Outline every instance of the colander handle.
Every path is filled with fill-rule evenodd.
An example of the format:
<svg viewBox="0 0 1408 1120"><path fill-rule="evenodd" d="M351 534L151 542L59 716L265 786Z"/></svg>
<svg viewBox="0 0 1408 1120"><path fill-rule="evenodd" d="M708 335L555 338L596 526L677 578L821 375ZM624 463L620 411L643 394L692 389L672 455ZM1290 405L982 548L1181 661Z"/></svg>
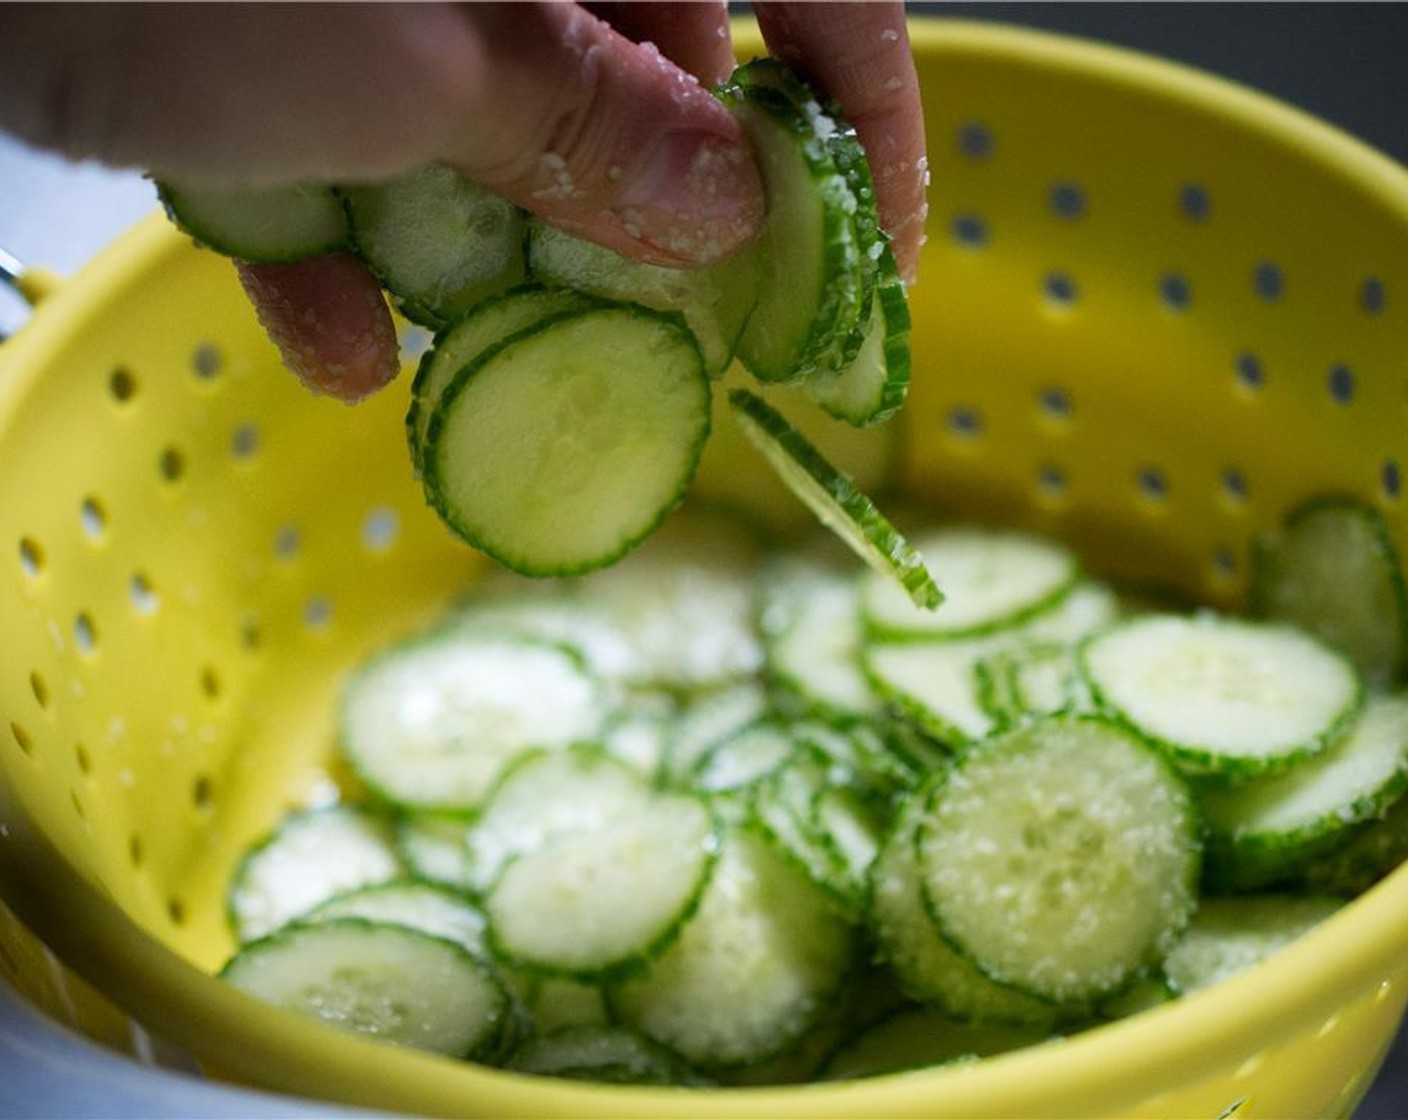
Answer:
<svg viewBox="0 0 1408 1120"><path fill-rule="evenodd" d="M0 245L0 282L13 290L32 307L36 306L57 288L60 279L58 275L46 269L26 266L21 260Z"/></svg>

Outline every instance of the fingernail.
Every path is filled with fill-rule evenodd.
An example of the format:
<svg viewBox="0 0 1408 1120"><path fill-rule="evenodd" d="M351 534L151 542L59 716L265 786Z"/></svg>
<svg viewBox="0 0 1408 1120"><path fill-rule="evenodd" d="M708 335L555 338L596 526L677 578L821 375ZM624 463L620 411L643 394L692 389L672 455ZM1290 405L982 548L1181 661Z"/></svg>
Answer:
<svg viewBox="0 0 1408 1120"><path fill-rule="evenodd" d="M751 239L761 227L764 209L762 186L755 161L746 147L713 134L676 132L664 135L644 158L618 197L613 214L628 235L681 262L704 264L725 256Z"/></svg>

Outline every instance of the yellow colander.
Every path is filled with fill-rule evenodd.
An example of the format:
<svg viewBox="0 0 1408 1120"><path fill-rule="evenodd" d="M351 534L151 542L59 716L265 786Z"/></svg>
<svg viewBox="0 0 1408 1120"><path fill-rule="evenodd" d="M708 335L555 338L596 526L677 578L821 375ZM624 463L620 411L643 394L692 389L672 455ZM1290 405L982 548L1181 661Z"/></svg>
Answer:
<svg viewBox="0 0 1408 1120"><path fill-rule="evenodd" d="M209 977L231 949L221 899L236 854L286 809L332 793L330 710L340 673L370 649L436 614L478 566L424 508L402 438L406 383L355 410L308 396L280 369L224 261L196 250L154 218L50 297L0 353L0 835L0 969L8 981L103 1038L120 1036L125 1014L161 1032L219 1075L282 1091L412 1113L576 1117L983 1116L1282 1117L1347 1115L1373 1075L1408 1001L1408 871L1396 874L1270 962L1213 990L1069 1040L962 1068L818 1087L688 1092L541 1082L370 1043L256 1003ZM1127 53L991 26L920 21L913 30L927 110L933 186L928 245L913 300L916 382L898 434L897 475L908 494L1072 539L1098 571L1178 585L1216 604L1236 605L1245 587L1249 541L1305 497L1328 490L1357 494L1383 511L1401 550L1408 551L1402 489L1408 434L1408 172L1309 117L1223 82ZM754 489L755 460L718 444L709 477L739 492ZM49 971L50 952L83 981Z"/></svg>

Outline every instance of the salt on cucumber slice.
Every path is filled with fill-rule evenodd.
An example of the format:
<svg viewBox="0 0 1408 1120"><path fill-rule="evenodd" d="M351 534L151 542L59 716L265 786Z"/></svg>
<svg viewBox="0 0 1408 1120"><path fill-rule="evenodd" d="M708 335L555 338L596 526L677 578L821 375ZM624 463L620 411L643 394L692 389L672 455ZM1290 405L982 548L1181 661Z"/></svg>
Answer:
<svg viewBox="0 0 1408 1120"><path fill-rule="evenodd" d="M853 212L856 200L826 145L818 140L813 126L782 91L736 81L720 90L720 97L745 127L759 158L769 217L757 241L745 251L755 258L758 277L758 300L738 345L738 355L758 381L791 383L839 363L849 334L860 321L862 277Z"/></svg>
<svg viewBox="0 0 1408 1120"><path fill-rule="evenodd" d="M486 918L482 911L463 894L428 883L404 879L359 888L336 895L299 918L304 922L321 922L345 918L360 918L379 923L405 926L459 944L478 958L486 956L485 935Z"/></svg>
<svg viewBox="0 0 1408 1120"><path fill-rule="evenodd" d="M199 244L224 255L251 263L287 263L340 251L348 246L348 227L342 205L331 187L316 185L269 187L223 187L204 184L185 184L168 180L158 183L158 193L169 218Z"/></svg>
<svg viewBox="0 0 1408 1120"><path fill-rule="evenodd" d="M1360 711L1363 681L1348 659L1308 634L1289 627L1209 614L1190 616L1154 614L1127 620L1092 638L1082 649L1083 671L1098 704L1156 744L1185 772L1239 779L1276 772L1321 752L1345 731Z"/></svg>
<svg viewBox="0 0 1408 1120"><path fill-rule="evenodd" d="M1081 573L1074 553L1060 543L1023 532L969 525L955 525L914 536L913 546L940 585L944 601L937 610L921 610L886 580L867 575L862 593L866 623L872 635L890 640L973 637L1016 625L1053 608L1075 587Z"/></svg>
<svg viewBox="0 0 1408 1120"><path fill-rule="evenodd" d="M710 385L692 336L677 317L620 304L546 319L462 368L440 399L426 429L423 478L428 498L449 526L468 542L521 574L538 576L578 574L613 563L647 537L682 498L695 469L710 426Z"/></svg>
<svg viewBox="0 0 1408 1120"><path fill-rule="evenodd" d="M403 300L403 309L411 319L434 326L450 322L488 296L522 283L526 276L523 213L511 203L441 164L430 164L384 182L342 188L354 247L388 290Z"/></svg>
<svg viewBox="0 0 1408 1120"><path fill-rule="evenodd" d="M760 626L763 633L769 681L787 695L788 701L802 713L838 720L868 720L880 715L880 704L863 673L860 654L863 635L856 578L851 574L809 568L793 564L771 574L761 587Z"/></svg>
<svg viewBox="0 0 1408 1120"><path fill-rule="evenodd" d="M1054 718L1029 724L970 747L929 793L919 819L916 851L925 899L940 933L985 974L1041 998L1067 1005L1088 1005L1120 989L1156 963L1181 934L1196 906L1200 858L1197 814L1185 784L1155 750L1117 725L1091 718Z"/></svg>
<svg viewBox="0 0 1408 1120"><path fill-rule="evenodd" d="M696 766L714 745L765 715L769 708L766 692L756 681L746 680L725 685L717 689L696 695L682 710L666 741L660 772L660 782L667 787L688 788Z"/></svg>
<svg viewBox="0 0 1408 1120"><path fill-rule="evenodd" d="M940 641L879 642L863 647L863 668L873 689L922 732L953 747L985 738L999 727L986 701L977 667L1010 644L1007 635L989 635L975 638Z"/></svg>
<svg viewBox="0 0 1408 1120"><path fill-rule="evenodd" d="M296 812L284 818L275 830L246 852L231 881L228 896L228 912L234 932L242 942L265 936L334 896L348 890L391 880L404 873L391 827L385 819L353 804L341 804L323 808Z"/></svg>
<svg viewBox="0 0 1408 1120"><path fill-rule="evenodd" d="M437 335L431 348L422 355L412 386L412 398L405 422L413 463L422 471L426 433L430 418L441 395L461 369L475 360L487 349L548 317L593 306L594 301L577 293L534 286L523 286L483 300Z"/></svg>
<svg viewBox="0 0 1408 1120"><path fill-rule="evenodd" d="M539 850L564 835L600 830L616 817L643 808L653 797L645 779L593 745L560 752L546 752L527 755L508 769L489 796L466 838L467 876L474 889L482 893L490 889L505 866L515 858Z"/></svg>
<svg viewBox="0 0 1408 1120"><path fill-rule="evenodd" d="M223 968L221 976L235 986L272 1004L316 1018L335 1027L399 1045L455 1057L476 1057L494 1048L509 1010L506 993L489 968L456 943L399 925L377 923L358 918L339 918L317 923L293 925L247 945Z"/></svg>
<svg viewBox="0 0 1408 1120"><path fill-rule="evenodd" d="M343 755L363 782L385 801L410 810L476 810L509 763L533 750L564 750L574 744L594 740L603 725L608 709L601 685L571 650L542 641L479 633L437 631L393 646L361 665L343 687L339 725Z"/></svg>
<svg viewBox="0 0 1408 1120"><path fill-rule="evenodd" d="M931 1007L899 1010L844 1043L828 1058L819 1075L823 1081L850 1080L961 1062L970 1062L1041 1043L1051 1036L1040 1026L975 1023L953 1018Z"/></svg>
<svg viewBox="0 0 1408 1120"><path fill-rule="evenodd" d="M1383 686L1401 678L1408 667L1408 595L1400 559L1380 511L1350 497L1327 497L1311 501L1289 514L1280 532L1261 539L1256 550L1252 592L1252 608L1261 616L1293 624L1310 631L1346 654L1373 683Z"/></svg>
<svg viewBox="0 0 1408 1120"><path fill-rule="evenodd" d="M829 414L856 427L867 427L885 422L895 416L905 404L911 375L911 358L909 340L911 321L907 298L891 248L880 242L874 295L863 329L857 333L856 352L835 369L818 371L803 384L803 392Z"/></svg>
<svg viewBox="0 0 1408 1120"><path fill-rule="evenodd" d="M958 1018L973 1022L1050 1027L1058 1020L1058 1010L1049 1000L1039 999L993 980L951 946L935 925L925 900L917 862L916 839L927 792L938 778L931 778L924 787L904 799L870 871L870 923L881 959L889 964L902 991L913 1000L939 1006Z"/></svg>
<svg viewBox="0 0 1408 1120"><path fill-rule="evenodd" d="M572 1026L540 1035L528 1041L509 1060L507 1068L524 1074L646 1085L703 1085L706 1081L678 1055L658 1043L624 1027L603 1026Z"/></svg>
<svg viewBox="0 0 1408 1120"><path fill-rule="evenodd" d="M887 583L893 594L906 599L917 612L933 611L944 598L919 555L850 478L832 466L799 431L762 399L746 389L731 391L729 399L734 415L753 444L786 485L811 509L818 519L872 568L878 581Z"/></svg>
<svg viewBox="0 0 1408 1120"><path fill-rule="evenodd" d="M469 823L462 814L440 814L416 812L398 815L395 822L395 841L397 852L409 873L422 881L463 891L469 889L470 883L465 852Z"/></svg>
<svg viewBox="0 0 1408 1120"><path fill-rule="evenodd" d="M774 853L762 838L747 828L732 828L725 835L715 871L695 913L674 943L641 974L610 989L609 1000L616 1019L671 1048L703 1070L760 1062L784 1050L810 1028L840 992L854 956L854 933L827 898L805 875Z"/></svg>
<svg viewBox="0 0 1408 1120"><path fill-rule="evenodd" d="M1214 883L1244 891L1291 880L1315 857L1335 846L1356 823L1377 818L1408 789L1408 692L1371 696L1351 729L1322 753L1287 772L1224 789L1207 789L1200 798L1208 839L1208 873Z"/></svg>
<svg viewBox="0 0 1408 1120"><path fill-rule="evenodd" d="M662 311L677 311L683 315L700 346L706 369L713 378L721 374L732 361L739 339L756 302L756 261L746 251L709 266L684 269L669 268L627 259L611 249L592 243L535 218L529 220L527 230L528 272L542 284L607 299L630 302Z"/></svg>
<svg viewBox="0 0 1408 1120"><path fill-rule="evenodd" d="M1204 898L1183 936L1169 949L1163 969L1174 992L1183 995L1217 984L1258 964L1334 914L1344 905L1343 899L1311 894L1270 894Z"/></svg>
<svg viewBox="0 0 1408 1120"><path fill-rule="evenodd" d="M762 665L763 653L753 622L751 587L758 561L759 543L753 532L736 517L702 506L689 506L672 514L639 549L604 571L594 572L576 584L581 596L590 599L625 636L634 658L622 676L631 687L667 690L688 698L750 677Z"/></svg>
<svg viewBox="0 0 1408 1120"><path fill-rule="evenodd" d="M682 795L662 795L594 829L569 833L509 862L485 899L490 944L499 958L531 971L582 980L600 980L638 970L678 938L708 884L719 842L714 818L702 800Z"/></svg>
<svg viewBox="0 0 1408 1120"><path fill-rule="evenodd" d="M763 718L716 742L695 765L693 779L694 788L706 793L738 792L764 780L787 763L796 753L796 744L786 728L776 721Z"/></svg>

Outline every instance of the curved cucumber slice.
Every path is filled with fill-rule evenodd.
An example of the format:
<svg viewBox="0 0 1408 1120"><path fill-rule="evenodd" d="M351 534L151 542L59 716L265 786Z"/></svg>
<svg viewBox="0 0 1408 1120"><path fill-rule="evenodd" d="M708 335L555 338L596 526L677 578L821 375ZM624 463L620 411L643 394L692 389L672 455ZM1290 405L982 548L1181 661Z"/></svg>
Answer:
<svg viewBox="0 0 1408 1120"><path fill-rule="evenodd" d="M888 582L892 580L916 608L932 611L944 599L919 555L851 479L827 462L811 443L766 402L746 389L732 391L728 399L746 435L784 482L816 515L818 519Z"/></svg>

